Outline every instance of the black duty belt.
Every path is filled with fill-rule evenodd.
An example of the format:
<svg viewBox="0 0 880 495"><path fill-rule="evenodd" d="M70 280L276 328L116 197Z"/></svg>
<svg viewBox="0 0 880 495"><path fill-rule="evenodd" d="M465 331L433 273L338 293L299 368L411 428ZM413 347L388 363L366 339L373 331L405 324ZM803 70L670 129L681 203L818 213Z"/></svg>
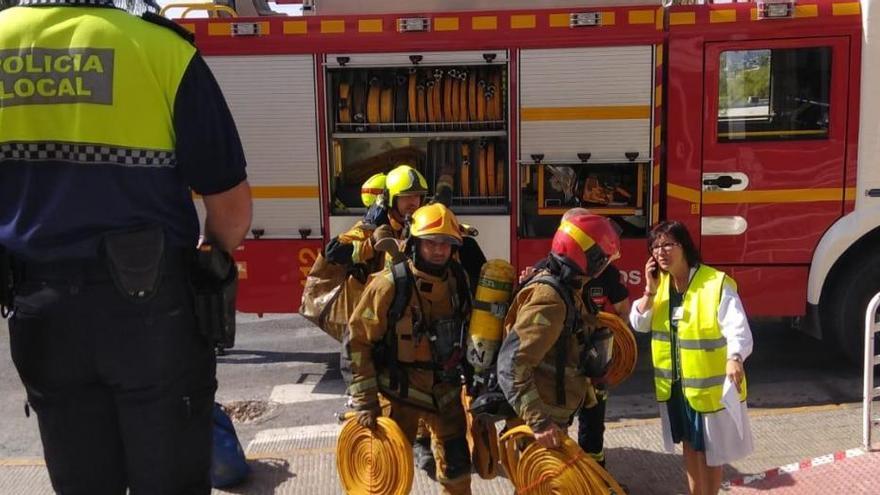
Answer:
<svg viewBox="0 0 880 495"><path fill-rule="evenodd" d="M17 259L13 260L13 269L17 283L32 282L61 282L98 283L111 282L112 278L107 261L101 258L60 260L47 262L34 262ZM195 250L183 249L170 249L165 252L163 262L165 275L187 275Z"/></svg>

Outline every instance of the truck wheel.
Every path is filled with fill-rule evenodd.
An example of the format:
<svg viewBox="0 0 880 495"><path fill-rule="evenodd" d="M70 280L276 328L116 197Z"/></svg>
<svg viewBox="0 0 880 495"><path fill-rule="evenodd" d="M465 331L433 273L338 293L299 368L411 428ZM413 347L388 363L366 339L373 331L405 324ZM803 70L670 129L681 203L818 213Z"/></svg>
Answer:
<svg viewBox="0 0 880 495"><path fill-rule="evenodd" d="M830 330L831 336L839 349L852 364L862 367L864 359L864 325L865 313L871 298L880 291L880 255L864 255L858 260L847 264L834 280L829 297L828 304L822 304L822 319L826 328Z"/></svg>

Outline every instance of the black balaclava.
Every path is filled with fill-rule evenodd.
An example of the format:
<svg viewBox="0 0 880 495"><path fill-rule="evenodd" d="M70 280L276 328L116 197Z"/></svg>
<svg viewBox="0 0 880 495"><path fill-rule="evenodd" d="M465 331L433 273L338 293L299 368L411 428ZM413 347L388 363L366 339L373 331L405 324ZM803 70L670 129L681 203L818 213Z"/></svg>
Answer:
<svg viewBox="0 0 880 495"><path fill-rule="evenodd" d="M410 247L410 255L414 262L416 269L433 276L442 277L446 272L453 257L457 250L457 246L452 246L452 251L448 260L443 265L437 265L429 262L421 258L418 249L420 239L416 238L411 238L412 242L409 243Z"/></svg>

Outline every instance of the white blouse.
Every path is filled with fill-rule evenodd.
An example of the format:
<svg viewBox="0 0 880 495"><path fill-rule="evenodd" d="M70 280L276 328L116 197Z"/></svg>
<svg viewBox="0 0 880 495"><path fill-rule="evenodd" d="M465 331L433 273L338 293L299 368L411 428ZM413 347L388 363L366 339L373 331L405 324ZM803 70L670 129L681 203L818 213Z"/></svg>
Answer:
<svg viewBox="0 0 880 495"><path fill-rule="evenodd" d="M703 414L707 465L712 466L719 466L747 456L754 450L753 439L747 412L747 406L744 401L739 412L742 425L742 438L730 411L726 409L713 413ZM738 353L745 362L753 350L753 341L751 332L741 300L733 287L724 283L718 314L718 321L721 332L727 341L727 351L728 357ZM643 314L638 312L638 302L632 305L629 318L632 328L639 332L647 333L651 331L652 308L648 308ZM666 403L660 403L659 407L663 428L664 446L667 452L674 452L674 448ZM689 279L693 278L697 268L691 268Z"/></svg>

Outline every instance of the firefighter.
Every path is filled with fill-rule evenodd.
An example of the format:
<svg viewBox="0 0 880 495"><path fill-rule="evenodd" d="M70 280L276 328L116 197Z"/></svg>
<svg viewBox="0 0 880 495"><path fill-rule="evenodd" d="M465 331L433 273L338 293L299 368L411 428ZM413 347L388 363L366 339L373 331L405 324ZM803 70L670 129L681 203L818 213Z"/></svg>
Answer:
<svg viewBox="0 0 880 495"><path fill-rule="evenodd" d="M603 376L592 380L597 402L594 407L581 407L578 413L578 445L603 467L605 467L604 439L606 408L609 394L608 385ZM628 297L628 290L620 278L620 272L612 263L602 273L585 284L582 294L584 302L596 311L603 311L618 315L627 320L631 306Z"/></svg>
<svg viewBox="0 0 880 495"><path fill-rule="evenodd" d="M428 191L426 178L412 166L404 164L393 169L387 175L377 174L369 178L361 187L362 200L368 209L363 219L344 234L331 241L325 252L329 261L352 267L363 283L367 281L367 276L384 268L386 264L384 257L376 255L373 245L375 237L390 235L399 241L403 238L406 219L423 204ZM413 445L416 463L433 479L436 471L431 450L431 440L424 427L420 426L417 437ZM459 251L464 259L462 263L470 277L475 280L479 275L479 271L486 260L480 247L472 237L466 237ZM340 361L341 371L346 381L350 381L350 371L344 349ZM343 338L343 347L347 346L347 334ZM377 229L387 224L389 228Z"/></svg>
<svg viewBox="0 0 880 495"><path fill-rule="evenodd" d="M216 387L214 341L199 331L200 313L192 302L191 272L200 230L192 193L202 195L207 213L204 233L213 253L234 251L250 228L251 202L243 150L231 115L217 83L186 30L153 13L138 18L114 7L113 0L23 0L0 13L0 78L7 90L0 90L0 246L11 254L15 276L14 297L0 302L15 308L9 324L11 353L31 407L36 413L48 472L55 492L74 495L140 493L207 494L211 492L212 412Z"/></svg>
<svg viewBox="0 0 880 495"><path fill-rule="evenodd" d="M609 394L607 383L603 377L591 380L597 401L593 407L582 407L578 412L578 443L580 447L603 467L605 467L604 436L605 429L604 425ZM620 272L613 264L609 264L607 268L596 278L590 280L584 287L582 294L583 302L594 311L605 311L627 319L630 311L631 306L628 296L628 290L620 279ZM524 271L521 279L524 283L535 271L531 267Z"/></svg>
<svg viewBox="0 0 880 495"><path fill-rule="evenodd" d="M366 283L368 275L382 270L386 265L385 257L377 254L373 247L374 233L379 227L386 226L391 227L380 230L383 235L391 235L399 241L403 238L406 220L421 206L428 191L426 178L410 165L403 164L393 169L387 174L377 174L370 177L361 187L362 200L368 208L364 218L358 222L347 232L331 241L325 251L328 261L351 267L353 272L361 279L361 283ZM414 455L418 465L433 478L435 471L430 446L432 440L424 428L420 427L416 440L413 444ZM350 365L347 359L348 334L343 334L343 349L340 359L341 372L346 381L350 383Z"/></svg>
<svg viewBox="0 0 880 495"><path fill-rule="evenodd" d="M603 311L618 315L624 319L628 319L631 306L627 287L621 281L620 272L613 264L609 264L607 268L594 278L590 279L585 285L581 295L586 305L591 308L591 312ZM599 377L592 380L597 402L593 407L582 407L578 412L578 445L604 468L605 466L604 437L606 409L609 393L607 382L604 377ZM565 213L563 221L578 214L589 214L589 210L582 208L574 208Z"/></svg>
<svg viewBox="0 0 880 495"><path fill-rule="evenodd" d="M386 224L390 226L390 231L397 240L402 239L406 218L421 206L428 191L427 180L412 166L403 164L390 171L383 179L373 175L362 187L362 197L377 189L384 189L387 196L387 209L379 202L370 205L364 219L355 224L349 231L330 242L325 250L325 255L329 261L348 266L363 264L368 267L368 274L382 269L384 264L380 258L377 262L371 237L376 228Z"/></svg>
<svg viewBox="0 0 880 495"><path fill-rule="evenodd" d="M589 280L584 286L581 297L591 313L603 311L628 319L631 306L628 297L628 289L621 281L620 272L613 264L609 264L599 275ZM605 466L604 438L606 408L609 393L607 383L603 376L591 380L596 398L596 404L590 407L581 407L578 413L578 445L604 468ZM535 267L528 267L520 274L520 283L526 282L533 274L535 270L546 266L546 258ZM569 220L572 216L590 214L589 210L584 208L572 208L565 213L561 220Z"/></svg>
<svg viewBox="0 0 880 495"><path fill-rule="evenodd" d="M463 346L466 341L466 317L470 311L470 291L466 275L453 257L462 242L460 227L453 213L442 204L436 203L421 208L414 213L405 250L406 257L370 281L349 322L350 343L353 377L349 391L360 423L371 428L380 414L380 394L388 403L390 417L396 421L410 441L414 440L419 422L423 421L433 436L432 448L437 468L436 478L442 485L442 494L469 494L471 466L466 438L466 419L461 400L462 368L465 364Z"/></svg>
<svg viewBox="0 0 880 495"><path fill-rule="evenodd" d="M517 294L505 320L506 335L499 352L498 363L499 385L519 418L531 427L539 444L548 448L557 447L581 404L587 407L595 405L596 397L589 379L604 375L611 357L611 332L599 326L595 310L588 307L580 296L585 284L600 274L619 254L619 237L609 220L599 215L579 214L562 221L552 241L551 251L542 266Z"/></svg>

